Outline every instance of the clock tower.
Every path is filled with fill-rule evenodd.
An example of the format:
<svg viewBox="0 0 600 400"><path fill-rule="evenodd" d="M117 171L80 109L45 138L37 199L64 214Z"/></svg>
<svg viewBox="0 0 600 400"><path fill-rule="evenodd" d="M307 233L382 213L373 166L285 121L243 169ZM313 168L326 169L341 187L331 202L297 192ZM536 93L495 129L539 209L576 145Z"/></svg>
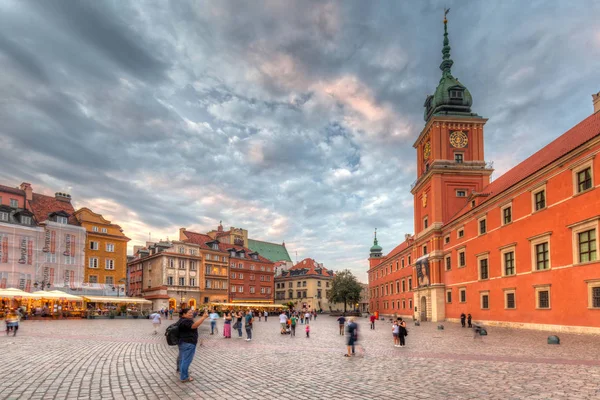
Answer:
<svg viewBox="0 0 600 400"><path fill-rule="evenodd" d="M442 75L434 94L426 97L424 116L426 123L413 146L417 151L417 178L411 188L414 199L414 217L415 237L414 254L416 274L415 297L415 316L423 320L441 320L445 319L442 257L443 259L441 228L460 210L480 195L483 188L488 185L490 176L493 171L484 160L483 128L487 120L471 111L472 98L468 89L450 72L453 64L450 54L446 10L443 23L444 27L441 70Z"/></svg>

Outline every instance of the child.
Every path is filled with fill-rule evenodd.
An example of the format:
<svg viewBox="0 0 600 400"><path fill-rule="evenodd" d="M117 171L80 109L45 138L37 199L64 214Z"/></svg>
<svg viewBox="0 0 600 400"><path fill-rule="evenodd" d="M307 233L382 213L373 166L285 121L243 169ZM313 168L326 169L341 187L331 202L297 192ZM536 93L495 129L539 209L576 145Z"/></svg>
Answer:
<svg viewBox="0 0 600 400"><path fill-rule="evenodd" d="M400 327L398 323L398 321L394 321L392 326L392 330L394 343L394 347L400 347L400 341L399 337L400 331Z"/></svg>
<svg viewBox="0 0 600 400"><path fill-rule="evenodd" d="M306 337L309 338L310 330L310 325L307 323L305 330L306 332Z"/></svg>

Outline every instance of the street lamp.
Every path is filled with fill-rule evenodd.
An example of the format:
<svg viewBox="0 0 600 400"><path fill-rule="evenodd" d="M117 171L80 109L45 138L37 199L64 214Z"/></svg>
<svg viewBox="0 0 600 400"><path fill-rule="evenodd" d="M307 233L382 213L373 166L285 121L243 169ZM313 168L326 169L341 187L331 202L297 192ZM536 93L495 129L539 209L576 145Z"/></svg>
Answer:
<svg viewBox="0 0 600 400"><path fill-rule="evenodd" d="M49 281L43 280L43 281L38 283L37 280L34 284L34 287L37 289L39 285L41 288L41 290L44 290L46 288L50 289L51 284Z"/></svg>

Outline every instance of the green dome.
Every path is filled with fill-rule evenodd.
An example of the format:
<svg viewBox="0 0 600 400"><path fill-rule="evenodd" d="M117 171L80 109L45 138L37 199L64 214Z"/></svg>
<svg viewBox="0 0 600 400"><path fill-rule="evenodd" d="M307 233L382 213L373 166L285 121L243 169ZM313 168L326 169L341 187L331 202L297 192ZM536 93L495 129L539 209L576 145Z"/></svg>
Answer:
<svg viewBox="0 0 600 400"><path fill-rule="evenodd" d="M380 252L382 251L382 247L376 244L374 245L370 248L370 252Z"/></svg>
<svg viewBox="0 0 600 400"><path fill-rule="evenodd" d="M470 93L466 87L459 82L459 80L452 76L451 69L453 62L450 56L450 49L447 28L447 20L444 18L444 45L442 50L443 60L439 67L443 73L434 95L428 96L424 105L425 109L424 118L427 122L434 115L478 116L471 112L472 98Z"/></svg>

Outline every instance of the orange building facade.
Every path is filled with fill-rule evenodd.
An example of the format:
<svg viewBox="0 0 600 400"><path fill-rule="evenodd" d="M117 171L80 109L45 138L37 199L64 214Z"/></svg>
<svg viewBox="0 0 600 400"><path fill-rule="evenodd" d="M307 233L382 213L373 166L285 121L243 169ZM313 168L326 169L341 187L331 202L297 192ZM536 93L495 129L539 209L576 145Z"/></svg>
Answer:
<svg viewBox="0 0 600 400"><path fill-rule="evenodd" d="M105 284L110 285L121 290L121 295L125 295L125 284L127 269L127 244L130 239L124 235L123 231L119 225L113 224L102 216L84 207L75 212L74 215L80 225L85 228L87 235L85 247L84 282L95 284Z"/></svg>
<svg viewBox="0 0 600 400"><path fill-rule="evenodd" d="M414 235L405 235L405 241L384 257L376 242L371 249L369 276L371 310L384 314L404 315L427 321L459 320L462 312L485 324L581 332L600 332L600 266L597 249L600 215L600 163L596 157L600 150L600 114L599 110L514 168L490 183L491 165L484 160L484 127L486 120L471 111L472 100L469 91L449 72L452 65L446 25L444 20L443 76L434 95L426 97L425 126L414 144L417 154L417 179L411 189L414 199ZM412 288L403 292L402 282L412 280Z"/></svg>

